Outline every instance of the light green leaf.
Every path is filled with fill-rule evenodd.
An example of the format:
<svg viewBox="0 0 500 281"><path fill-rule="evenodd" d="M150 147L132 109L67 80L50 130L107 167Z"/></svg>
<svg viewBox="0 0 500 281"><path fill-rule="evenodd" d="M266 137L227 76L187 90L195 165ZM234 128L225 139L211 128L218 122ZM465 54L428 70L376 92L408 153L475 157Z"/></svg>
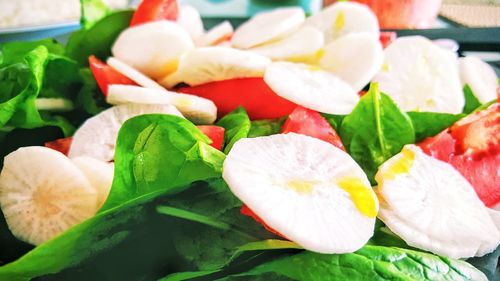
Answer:
<svg viewBox="0 0 500 281"><path fill-rule="evenodd" d="M225 143L224 151L227 155L234 144L239 140L248 136L251 127L251 123L247 113L243 107L239 107L239 108L228 114L216 123L217 125L225 128Z"/></svg>

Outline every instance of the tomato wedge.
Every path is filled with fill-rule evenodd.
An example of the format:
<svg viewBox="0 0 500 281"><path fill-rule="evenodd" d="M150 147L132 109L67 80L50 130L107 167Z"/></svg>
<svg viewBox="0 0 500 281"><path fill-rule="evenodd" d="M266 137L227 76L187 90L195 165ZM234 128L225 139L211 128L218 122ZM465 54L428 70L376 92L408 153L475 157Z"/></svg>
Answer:
<svg viewBox="0 0 500 281"><path fill-rule="evenodd" d="M89 62L90 68L97 83L99 87L105 96L107 96L108 86L112 84L133 85L138 85L127 77L118 72L108 65L97 58L93 54L89 58Z"/></svg>
<svg viewBox="0 0 500 281"><path fill-rule="evenodd" d="M45 147L53 149L62 153L66 155L68 155L69 150L72 142L72 137L66 137L68 138L64 138L58 139L54 141L45 143Z"/></svg>
<svg viewBox="0 0 500 281"><path fill-rule="evenodd" d="M211 146L219 150L222 150L223 143L224 139L224 134L225 130L223 127L211 125L203 125L201 126L197 126L198 129L212 140Z"/></svg>
<svg viewBox="0 0 500 281"><path fill-rule="evenodd" d="M397 39L397 33L395 32L385 31L387 32L380 32L379 40L381 43L384 49L390 45L391 43Z"/></svg>
<svg viewBox="0 0 500 281"><path fill-rule="evenodd" d="M295 109L297 105L275 94L264 81L263 78L240 78L213 82L201 85L190 87L186 87L178 89L179 92L191 94L206 98L212 100L218 108L218 115L221 117L231 112L240 106L244 106L251 120L280 118L289 114Z"/></svg>
<svg viewBox="0 0 500 281"><path fill-rule="evenodd" d="M176 0L143 0L139 5L133 16L131 21L130 26L133 26L153 21L162 20L170 20L174 21L177 20L179 13L179 8L178 4Z"/></svg>
<svg viewBox="0 0 500 281"><path fill-rule="evenodd" d="M433 157L442 161L449 162L451 157L455 152L455 144L456 142L454 138L449 134L447 129L436 136L428 138L422 141L419 145L423 152Z"/></svg>
<svg viewBox="0 0 500 281"><path fill-rule="evenodd" d="M337 133L323 116L319 113L313 110L308 109L301 106L298 106L289 116L282 128L281 132L286 134L291 132L305 135L319 139L328 142L341 149L345 150L341 140Z"/></svg>

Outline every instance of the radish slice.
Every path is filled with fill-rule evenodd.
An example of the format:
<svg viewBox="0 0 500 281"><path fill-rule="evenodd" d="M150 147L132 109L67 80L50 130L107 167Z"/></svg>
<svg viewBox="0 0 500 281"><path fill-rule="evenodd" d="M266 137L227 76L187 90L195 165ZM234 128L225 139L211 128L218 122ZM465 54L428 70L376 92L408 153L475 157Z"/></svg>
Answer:
<svg viewBox="0 0 500 281"><path fill-rule="evenodd" d="M412 37L400 37L385 49L385 57L383 67L373 80L379 82L380 90L389 95L403 111L424 111L457 114L461 113L465 103L464 95L459 77L457 58L453 52L440 48L424 37L414 36Z"/></svg>
<svg viewBox="0 0 500 281"><path fill-rule="evenodd" d="M289 36L277 41L250 49L248 50L267 57L273 60L287 60L297 62L314 62L324 44L323 34L318 30L309 26L301 28Z"/></svg>
<svg viewBox="0 0 500 281"><path fill-rule="evenodd" d="M188 32L192 39L195 40L202 36L204 32L204 28L202 20L200 15L197 9L189 5L184 5L180 7L179 16L178 14L177 23Z"/></svg>
<svg viewBox="0 0 500 281"><path fill-rule="evenodd" d="M190 86L194 86L211 82L231 79L236 78L262 77L266 68L271 62L268 58L251 52L224 47L208 47L197 49L189 52L182 57L177 71L160 82L165 87L170 88L182 82L189 84Z"/></svg>
<svg viewBox="0 0 500 281"><path fill-rule="evenodd" d="M481 103L486 103L496 99L499 86L498 78L494 70L490 65L478 58L473 56L464 57L459 59L459 68L461 80L463 84L468 84L476 97Z"/></svg>
<svg viewBox="0 0 500 281"><path fill-rule="evenodd" d="M108 57L107 64L120 73L133 81L139 85L147 88L156 89L163 89L165 88L139 71L123 62L118 59L113 57Z"/></svg>
<svg viewBox="0 0 500 281"><path fill-rule="evenodd" d="M278 95L297 104L320 112L332 114L349 114L353 109L359 100L359 97L353 89L345 82L331 73L322 70L314 66L303 64L284 62L276 62L267 68L264 79L271 89Z"/></svg>
<svg viewBox="0 0 500 281"><path fill-rule="evenodd" d="M143 24L126 29L119 35L112 48L113 56L117 58L148 76L157 79L161 78L175 71L177 67L178 60L183 53L194 48L193 42L190 36L181 26L174 22L162 20Z"/></svg>
<svg viewBox="0 0 500 281"><path fill-rule="evenodd" d="M270 42L283 37L298 29L305 19L304 11L299 7L290 7L288 8L280 8L270 11L262 12L256 15L239 27L234 34L232 40L233 46L237 48L246 49Z"/></svg>
<svg viewBox="0 0 500 281"><path fill-rule="evenodd" d="M239 140L228 154L223 167L223 177L234 194L271 228L308 250L326 254L354 252L363 246L373 234L376 214L378 209L378 202L366 176L357 163L345 152L329 143L310 137L293 133Z"/></svg>
<svg viewBox="0 0 500 281"><path fill-rule="evenodd" d="M203 47L209 46L216 45L220 42L225 41L229 41L234 31L233 27L229 21L225 21L215 26L206 33L199 37L195 42L196 46Z"/></svg>
<svg viewBox="0 0 500 281"><path fill-rule="evenodd" d="M164 90L150 89L136 86L122 85L110 85L108 93L107 102L114 105L127 104L174 105L177 111L175 115L184 116L189 120L196 124L211 124L216 120L217 114L217 109L214 103L208 99L188 94L181 94Z"/></svg>
<svg viewBox="0 0 500 281"><path fill-rule="evenodd" d="M379 217L390 229L404 240L408 245L452 258L465 258L484 255L495 250L500 243L500 233L487 209L478 197L469 182L456 170L449 164L433 158L423 153L421 149L414 145L406 145L402 152L390 159L381 166L376 176L378 184L376 191L381 203Z"/></svg>
<svg viewBox="0 0 500 281"><path fill-rule="evenodd" d="M379 28L378 21L374 13L365 5L352 2L338 2L313 15L306 20L305 25L309 25L317 28L324 33L326 44L347 34L356 33L366 33L371 35L375 38L379 38Z"/></svg>
<svg viewBox="0 0 500 281"><path fill-rule="evenodd" d="M365 33L354 33L343 36L329 44L324 48L324 52L319 64L322 68L331 72L341 78L352 86L355 92L359 92L366 86L382 67L384 56L383 49L380 41L369 34Z"/></svg>

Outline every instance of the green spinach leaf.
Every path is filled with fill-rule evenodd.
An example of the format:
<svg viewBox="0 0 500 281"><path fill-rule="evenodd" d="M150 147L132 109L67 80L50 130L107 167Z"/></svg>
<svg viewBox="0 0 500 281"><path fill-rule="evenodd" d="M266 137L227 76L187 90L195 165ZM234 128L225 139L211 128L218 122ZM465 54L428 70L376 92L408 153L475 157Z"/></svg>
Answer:
<svg viewBox="0 0 500 281"><path fill-rule="evenodd" d="M339 133L344 144L347 150L353 158L363 169L372 183L374 183L374 176L379 166L394 155L400 152L404 144L415 143L415 132L412 124L407 114L401 111L389 96L379 92L377 84L372 84L368 93L362 97L358 104L351 113L343 119Z"/></svg>
<svg viewBox="0 0 500 281"><path fill-rule="evenodd" d="M227 155L231 149L234 144L239 140L248 136L251 127L251 123L247 113L243 107L240 107L223 117L222 119L217 122L217 125L225 128L225 144L224 151Z"/></svg>
<svg viewBox="0 0 500 281"><path fill-rule="evenodd" d="M343 120L346 116L347 115L335 115L323 113L321 115L325 118L335 131L337 131L339 130Z"/></svg>
<svg viewBox="0 0 500 281"><path fill-rule="evenodd" d="M286 117L285 117L277 119L261 120L252 121L250 130L248 133L248 137L251 138L259 137L263 136L267 136L275 134L279 134L284 123L286 119Z"/></svg>
<svg viewBox="0 0 500 281"><path fill-rule="evenodd" d="M416 141L418 142L428 137L434 136L453 125L456 122L466 116L463 114L450 114L444 113L422 112L407 112L408 115L412 121L416 136Z"/></svg>
<svg viewBox="0 0 500 281"><path fill-rule="evenodd" d="M101 0L80 0L81 6L81 23L84 28L88 29L97 22L108 14L110 10L106 4Z"/></svg>
<svg viewBox="0 0 500 281"><path fill-rule="evenodd" d="M480 106L481 106L481 102L477 99L469 85L466 84L463 89L464 94L465 98L465 105L463 111L463 113L467 114L471 113L475 110Z"/></svg>

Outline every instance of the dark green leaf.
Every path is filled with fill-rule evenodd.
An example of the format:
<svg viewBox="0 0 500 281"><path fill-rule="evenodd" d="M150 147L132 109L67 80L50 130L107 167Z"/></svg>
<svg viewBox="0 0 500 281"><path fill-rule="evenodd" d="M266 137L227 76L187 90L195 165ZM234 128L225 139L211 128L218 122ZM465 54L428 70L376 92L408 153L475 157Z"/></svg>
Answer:
<svg viewBox="0 0 500 281"><path fill-rule="evenodd" d="M477 99L469 85L466 84L463 89L464 94L465 98L465 105L463 111L463 113L467 114L471 113L481 105L480 101Z"/></svg>
<svg viewBox="0 0 500 281"><path fill-rule="evenodd" d="M335 115L323 113L321 115L325 118L335 131L337 131L339 130L343 120L346 116L347 115Z"/></svg>
<svg viewBox="0 0 500 281"><path fill-rule="evenodd" d="M81 23L84 28L88 29L97 22L108 14L110 10L105 3L101 0L80 0L81 6Z"/></svg>
<svg viewBox="0 0 500 281"><path fill-rule="evenodd" d="M374 281L378 280L385 281L389 280L418 281L427 280L431 281L446 280L452 281L471 280L478 281L487 279L481 272L465 262L406 249L372 246L368 245L354 253L338 255L325 255L309 252L304 252L263 264L246 273L227 278L226 280L256 280L252 277L259 277L260 275L273 273L294 280L312 281L317 280L339 280L362 281L369 280Z"/></svg>
<svg viewBox="0 0 500 281"><path fill-rule="evenodd" d="M104 60L111 55L111 47L115 40L122 31L129 26L133 11L121 11L110 14L96 23L88 29L83 29L72 34L66 47L66 55L82 66L88 66L88 57L91 55L95 55Z"/></svg>
<svg viewBox="0 0 500 281"><path fill-rule="evenodd" d="M224 151L227 155L234 144L239 140L248 136L251 127L251 123L247 113L243 107L239 107L239 108L228 114L218 121L217 125L225 128L225 137L224 135L225 143Z"/></svg>
<svg viewBox="0 0 500 281"><path fill-rule="evenodd" d="M499 264L500 260L500 246L495 251L489 254L482 257L468 259L467 262L468 262L486 274L489 280L500 280L500 269Z"/></svg>
<svg viewBox="0 0 500 281"><path fill-rule="evenodd" d="M221 173L225 155L208 144L210 140L189 121L175 116L167 115L144 115L127 120L119 131L115 160L115 169L117 173L113 182L113 187L107 200L102 208L101 212L123 203L134 198L159 190L167 190L186 185L195 181L219 177Z"/></svg>
<svg viewBox="0 0 500 281"><path fill-rule="evenodd" d="M450 114L444 113L422 112L407 112L408 115L412 121L416 136L416 141L418 142L428 137L434 136L453 125L456 122L465 116L464 114Z"/></svg>
<svg viewBox="0 0 500 281"><path fill-rule="evenodd" d="M250 130L247 137L251 138L263 136L267 136L275 134L279 134L281 131L282 126L286 119L286 117L282 117L284 118L265 120L260 120L252 121Z"/></svg>
<svg viewBox="0 0 500 281"><path fill-rule="evenodd" d="M77 95L77 97L75 101L76 107L81 109L87 113L91 115L95 115L107 108L109 105L104 101L104 96L101 92L98 87L95 79L90 69L88 68L81 68L79 72L80 78L83 84Z"/></svg>
<svg viewBox="0 0 500 281"><path fill-rule="evenodd" d="M373 183L375 174L379 166L394 155L400 152L404 144L415 143L415 133L411 121L407 115L399 109L389 96L379 92L377 84L372 84L369 92L363 96L358 104L351 113L343 119L341 127L339 131L341 138L347 150L354 159L363 169Z"/></svg>

